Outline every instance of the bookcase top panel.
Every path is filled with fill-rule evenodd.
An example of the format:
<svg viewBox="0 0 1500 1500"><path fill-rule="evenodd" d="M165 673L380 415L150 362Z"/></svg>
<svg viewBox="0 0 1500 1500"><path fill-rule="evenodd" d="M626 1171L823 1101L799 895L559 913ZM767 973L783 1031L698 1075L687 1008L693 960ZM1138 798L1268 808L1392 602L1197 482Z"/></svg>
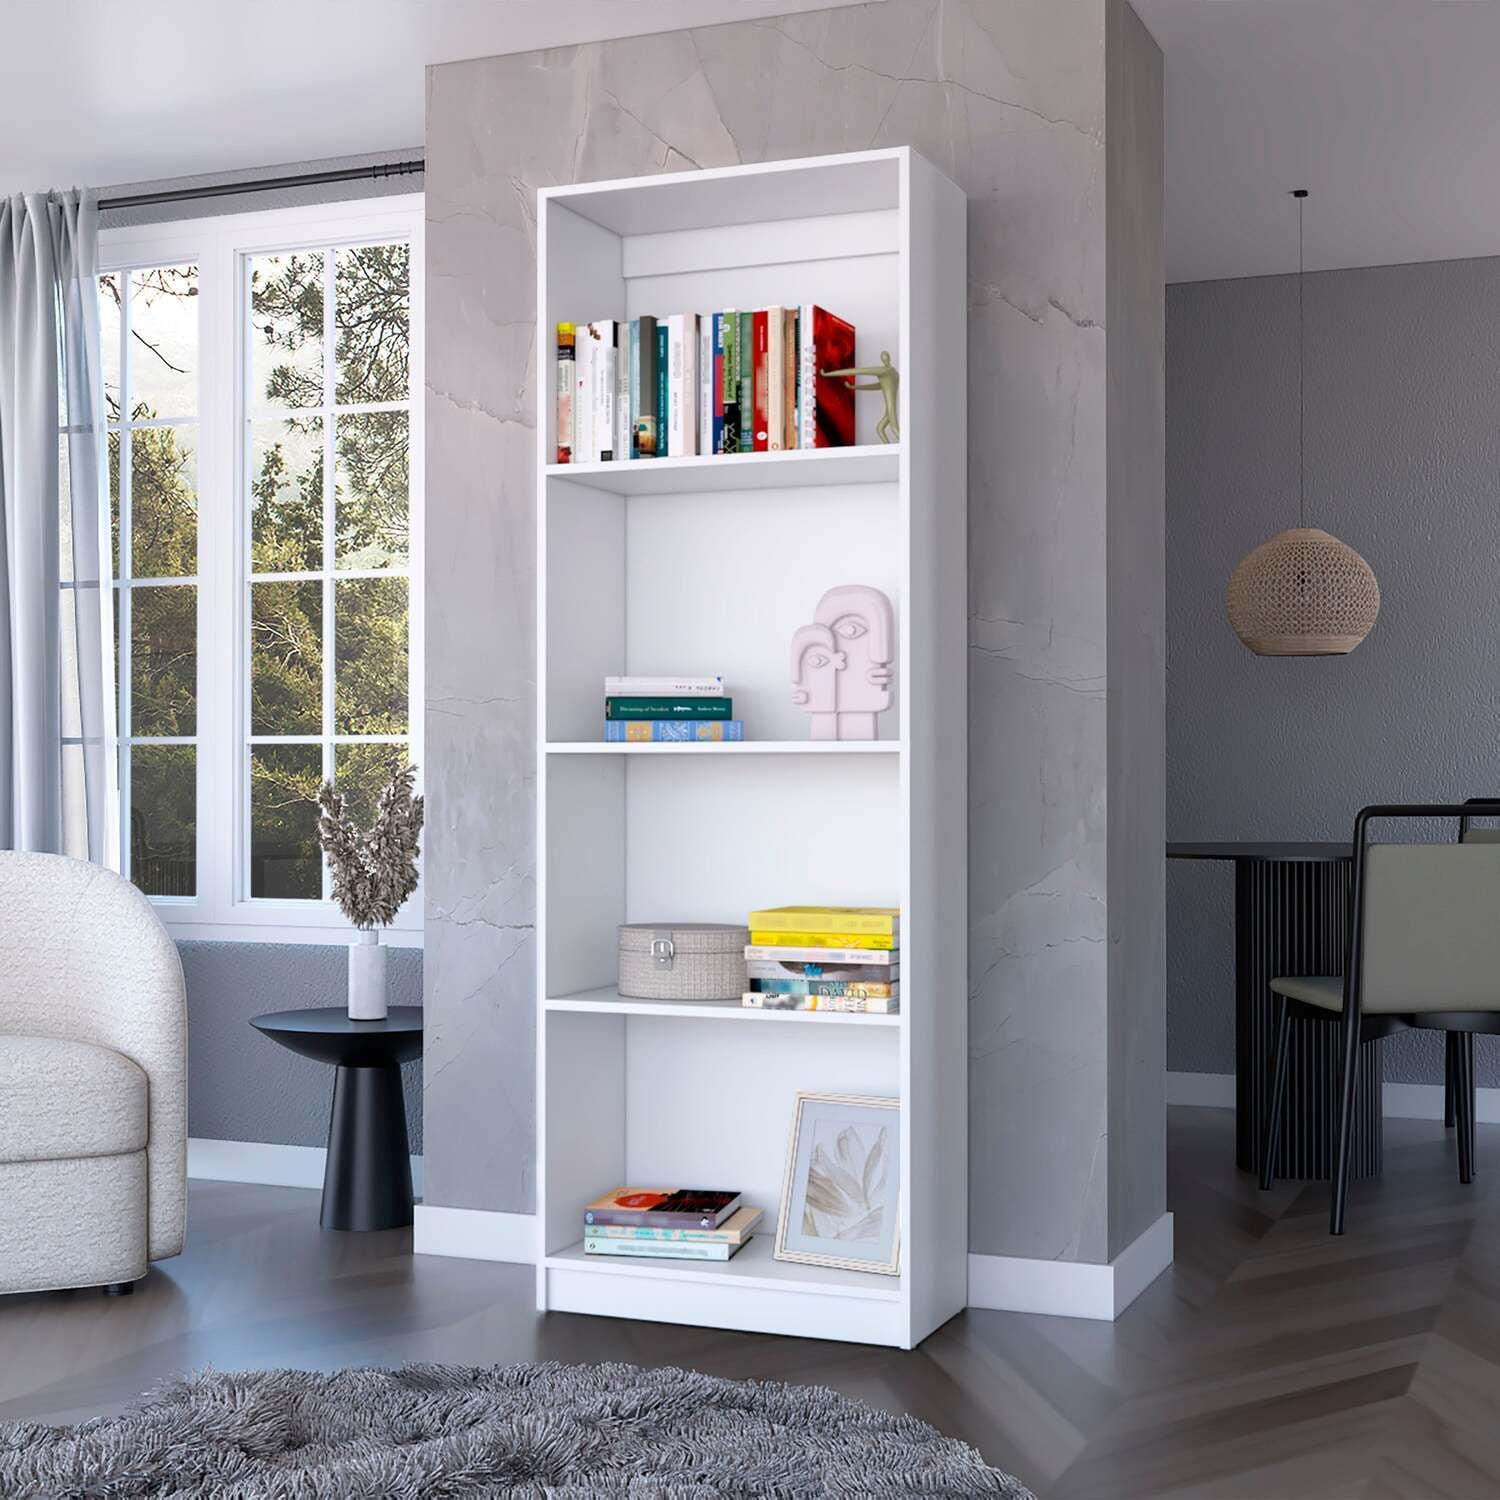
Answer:
<svg viewBox="0 0 1500 1500"><path fill-rule="evenodd" d="M843 213L858 213L899 208L901 152L893 151L707 170L542 191L543 202L562 206L621 236L633 236Z"/></svg>

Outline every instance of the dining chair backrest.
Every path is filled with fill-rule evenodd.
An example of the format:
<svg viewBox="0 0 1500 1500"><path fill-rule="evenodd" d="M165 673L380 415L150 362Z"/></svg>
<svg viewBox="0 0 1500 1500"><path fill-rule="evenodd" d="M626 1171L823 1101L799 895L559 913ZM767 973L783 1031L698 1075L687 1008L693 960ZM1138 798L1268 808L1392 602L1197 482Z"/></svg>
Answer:
<svg viewBox="0 0 1500 1500"><path fill-rule="evenodd" d="M1500 1011L1500 838L1477 838L1475 829L1462 843L1372 844L1364 852L1360 1008L1369 1014Z"/></svg>

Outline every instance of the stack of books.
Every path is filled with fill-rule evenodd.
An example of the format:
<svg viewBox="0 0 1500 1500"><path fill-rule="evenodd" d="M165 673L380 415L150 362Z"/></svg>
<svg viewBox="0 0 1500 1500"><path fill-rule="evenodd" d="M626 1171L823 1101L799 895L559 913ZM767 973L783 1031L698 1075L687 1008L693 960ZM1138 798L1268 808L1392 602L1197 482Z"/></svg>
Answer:
<svg viewBox="0 0 1500 1500"><path fill-rule="evenodd" d="M605 679L605 742L663 742L674 743L740 741L744 739L744 722L733 718L733 704L721 677L670 676L610 676Z"/></svg>
<svg viewBox="0 0 1500 1500"><path fill-rule="evenodd" d="M589 1204L584 1212L584 1248L586 1254L622 1257L644 1257L726 1262L750 1241L762 1217L762 1210L743 1205L740 1193L724 1190L673 1189L620 1187Z"/></svg>
<svg viewBox="0 0 1500 1500"><path fill-rule="evenodd" d="M775 307L557 325L556 460L559 464L741 453L849 445L855 442L853 380L824 374L856 364L854 325L816 305Z"/></svg>
<svg viewBox="0 0 1500 1500"><path fill-rule="evenodd" d="M899 961L899 908L790 906L754 911L749 915L750 943L745 950L748 987L741 1000L747 1008L897 1014L900 1008Z"/></svg>

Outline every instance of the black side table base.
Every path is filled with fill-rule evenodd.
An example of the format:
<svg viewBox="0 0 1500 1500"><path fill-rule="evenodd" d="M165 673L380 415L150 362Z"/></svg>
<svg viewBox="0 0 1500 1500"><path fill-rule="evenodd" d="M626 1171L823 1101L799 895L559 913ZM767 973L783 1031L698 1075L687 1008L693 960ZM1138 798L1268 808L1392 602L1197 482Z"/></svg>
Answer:
<svg viewBox="0 0 1500 1500"><path fill-rule="evenodd" d="M368 1231L410 1226L413 1221L413 1195L409 1144L400 1066L336 1067L320 1220L323 1229Z"/></svg>
<svg viewBox="0 0 1500 1500"><path fill-rule="evenodd" d="M1274 976L1342 974L1352 866L1348 861L1241 860L1236 860L1236 1162L1241 1171L1260 1174L1272 1035L1273 1005L1269 985ZM1282 1179L1331 1179L1337 1144L1341 1058L1341 1021L1331 1014L1328 1020L1292 1020L1289 1036L1287 1085L1275 1174ZM1358 1179L1381 1172L1383 1059L1378 1038L1360 1047L1350 1173Z"/></svg>

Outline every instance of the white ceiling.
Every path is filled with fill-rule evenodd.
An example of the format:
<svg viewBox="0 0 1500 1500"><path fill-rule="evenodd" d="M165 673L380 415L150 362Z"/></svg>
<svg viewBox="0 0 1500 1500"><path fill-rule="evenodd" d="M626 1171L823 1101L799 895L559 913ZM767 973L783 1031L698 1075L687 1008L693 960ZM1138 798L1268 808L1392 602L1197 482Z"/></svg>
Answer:
<svg viewBox="0 0 1500 1500"><path fill-rule="evenodd" d="M82 184L98 186L419 146L424 139L424 64L822 8L848 0L5 0L0 45L0 194Z"/></svg>
<svg viewBox="0 0 1500 1500"><path fill-rule="evenodd" d="M1492 0L1132 0L1166 54L1167 274L1170 281L1254 275L1296 269L1296 211L1289 189L1307 186L1306 245L1310 270L1500 254L1500 4Z"/></svg>
<svg viewBox="0 0 1500 1500"><path fill-rule="evenodd" d="M1295 212L1287 190L1307 185L1307 264L1321 268L1500 254L1500 0L1133 0L1167 55L1167 272L1173 281L1282 272L1295 267ZM8 0L0 58L0 193L85 183L97 186L410 147L423 140L423 64L833 5L838 0L200 0Z"/></svg>

